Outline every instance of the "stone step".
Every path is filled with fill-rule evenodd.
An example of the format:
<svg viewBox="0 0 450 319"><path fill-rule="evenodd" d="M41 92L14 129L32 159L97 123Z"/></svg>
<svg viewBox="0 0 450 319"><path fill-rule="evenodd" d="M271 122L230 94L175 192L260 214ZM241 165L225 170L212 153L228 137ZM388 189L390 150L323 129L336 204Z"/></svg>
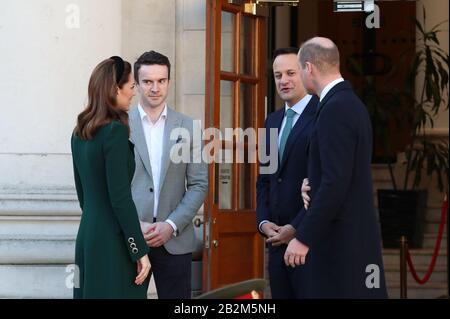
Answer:
<svg viewBox="0 0 450 319"><path fill-rule="evenodd" d="M0 264L69 264L74 262L75 244L75 240L73 239L62 238L42 239L0 239Z"/></svg>
<svg viewBox="0 0 450 319"><path fill-rule="evenodd" d="M385 272L399 272L400 270L400 265L398 264L387 264L385 265L384 266ZM418 273L425 272L428 270L429 265L415 265L415 268ZM435 265L434 270L436 272L446 272L447 270L447 266L445 265Z"/></svg>
<svg viewBox="0 0 450 319"><path fill-rule="evenodd" d="M425 225L424 229L424 233L427 234L437 234L439 229L439 222L427 222ZM444 225L444 230L443 235L447 234L446 233L446 228Z"/></svg>
<svg viewBox="0 0 450 319"><path fill-rule="evenodd" d="M448 299L448 290L445 288L432 288L425 287L421 288L407 288L407 299L438 299L443 298ZM400 299L400 286L388 288L388 295L390 299Z"/></svg>
<svg viewBox="0 0 450 319"><path fill-rule="evenodd" d="M439 223L441 220L441 207L428 207L426 213L426 221L429 222Z"/></svg>
<svg viewBox="0 0 450 319"><path fill-rule="evenodd" d="M42 298L61 299L72 298L73 292L70 286L66 286L66 280L70 285L73 271L65 265L0 265L0 298L16 298L20 299L37 298Z"/></svg>
<svg viewBox="0 0 450 319"><path fill-rule="evenodd" d="M433 249L429 248L424 249L410 250L410 255L411 253L413 263L415 267L424 266L428 266L431 261ZM391 265L397 266L400 262L399 249L383 249L383 262L386 268ZM436 262L436 266L441 266L445 267L447 264L447 250L441 249L437 258Z"/></svg>
<svg viewBox="0 0 450 319"><path fill-rule="evenodd" d="M72 288L74 272L72 267L68 265L45 265L0 265L0 299L71 299L73 295L73 290ZM157 297L154 281L152 276L149 287L148 294L148 299L156 299Z"/></svg>
<svg viewBox="0 0 450 319"><path fill-rule="evenodd" d="M0 264L69 264L73 262L75 249L75 240L78 229L79 221L79 217L73 216L63 216L59 217L51 216L19 216L0 216Z"/></svg>
<svg viewBox="0 0 450 319"><path fill-rule="evenodd" d="M424 256L429 255L431 256L435 249L431 248L418 248L416 249L409 249L410 254L414 257L414 256L418 255L419 256L426 255ZM399 249L389 248L384 248L382 251L383 255L392 256L390 255L395 255L399 256L400 251ZM447 255L447 251L441 247L439 251L439 255L441 256L441 255L445 256Z"/></svg>
<svg viewBox="0 0 450 319"><path fill-rule="evenodd" d="M424 233L423 236L422 248L427 249L434 249L437 239L437 237L438 233L436 232L434 233ZM448 242L446 233L443 233L440 245L440 249L445 250L447 247ZM398 240L398 246L400 245Z"/></svg>
<svg viewBox="0 0 450 319"><path fill-rule="evenodd" d="M409 283L408 284L408 289L447 289L447 282L428 282L422 285L414 281L415 282ZM397 281L390 281L388 287L393 288L400 288L400 280L395 280Z"/></svg>
<svg viewBox="0 0 450 319"><path fill-rule="evenodd" d="M442 266L438 267L435 267L432 274L426 284L433 282L434 283L446 283L448 278L447 273L447 268ZM396 269L395 271L391 270L385 270L385 274L386 282L388 286L392 283L396 282L400 280L400 272ZM427 268L421 267L416 270L420 279L424 278ZM412 275L408 267L407 280L409 285L415 282L415 280Z"/></svg>
<svg viewBox="0 0 450 319"><path fill-rule="evenodd" d="M434 248L436 243L437 237L437 233L426 233L428 234L424 234L423 247L424 248ZM444 250L447 246L448 241L447 240L447 234L443 234L440 247Z"/></svg>

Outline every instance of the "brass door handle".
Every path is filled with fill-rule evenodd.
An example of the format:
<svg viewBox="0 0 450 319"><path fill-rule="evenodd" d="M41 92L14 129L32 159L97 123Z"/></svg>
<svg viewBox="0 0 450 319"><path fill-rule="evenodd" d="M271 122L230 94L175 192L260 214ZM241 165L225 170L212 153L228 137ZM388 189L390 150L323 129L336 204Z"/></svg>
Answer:
<svg viewBox="0 0 450 319"><path fill-rule="evenodd" d="M219 244L219 241L217 240L213 240L213 242L212 243L215 248L217 248Z"/></svg>
<svg viewBox="0 0 450 319"><path fill-rule="evenodd" d="M203 222L200 218L196 218L193 223L195 227L200 227L203 223L204 225L204 220Z"/></svg>

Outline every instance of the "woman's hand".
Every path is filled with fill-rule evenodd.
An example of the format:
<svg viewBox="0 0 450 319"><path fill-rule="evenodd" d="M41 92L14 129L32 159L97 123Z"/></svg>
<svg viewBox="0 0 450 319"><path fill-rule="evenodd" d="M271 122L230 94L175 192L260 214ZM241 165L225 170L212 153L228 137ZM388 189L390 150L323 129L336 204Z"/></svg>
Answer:
<svg viewBox="0 0 450 319"><path fill-rule="evenodd" d="M151 268L151 265L149 259L147 255L142 256L137 262L137 272L138 274L135 280L135 284L137 285L141 285L145 280L149 273Z"/></svg>
<svg viewBox="0 0 450 319"><path fill-rule="evenodd" d="M308 193L311 189L310 185L309 187L309 182L308 178L305 178L303 181L301 189L301 194L303 201L305 209L307 210L309 206L310 200L310 196L309 198Z"/></svg>

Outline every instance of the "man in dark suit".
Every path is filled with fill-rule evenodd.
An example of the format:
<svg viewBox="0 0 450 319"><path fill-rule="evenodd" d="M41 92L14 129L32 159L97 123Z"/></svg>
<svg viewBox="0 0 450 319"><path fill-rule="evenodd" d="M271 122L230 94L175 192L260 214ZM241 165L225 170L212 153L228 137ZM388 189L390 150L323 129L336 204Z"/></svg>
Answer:
<svg viewBox="0 0 450 319"><path fill-rule="evenodd" d="M318 95L320 100L308 149L308 176L311 190L308 210L299 215L295 238L290 241L284 256L285 263L293 267L299 265L305 272L304 292L306 297L313 298L387 298L381 250L381 240L378 222L374 210L371 172L372 130L370 119L366 107L354 93L349 83L343 80L339 68L339 52L335 44L327 38L313 38L304 43L301 48L299 54L302 81L308 93Z"/></svg>
<svg viewBox="0 0 450 319"><path fill-rule="evenodd" d="M318 100L315 96L307 95L300 78L300 71L297 58L298 48L283 48L276 51L274 55L273 70L277 91L280 97L285 103L284 107L268 116L265 123L266 133L266 154L270 159L270 166L277 165L277 171L272 174L259 174L257 184L257 222L258 230L266 237L269 244L269 272L272 298L301 298L300 279L302 269L289 267L284 264L283 256L288 242L294 237L295 229L291 223L302 208L303 204L300 195L301 183L306 174L306 147L311 129ZM270 129L278 130L278 146L270 148L269 134ZM270 155L270 149L275 149L274 153Z"/></svg>

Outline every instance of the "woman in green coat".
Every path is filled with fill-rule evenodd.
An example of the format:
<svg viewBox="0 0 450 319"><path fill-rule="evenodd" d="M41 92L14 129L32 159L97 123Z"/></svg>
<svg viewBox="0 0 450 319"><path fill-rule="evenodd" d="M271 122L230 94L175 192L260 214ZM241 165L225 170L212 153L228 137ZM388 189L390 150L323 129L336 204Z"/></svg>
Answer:
<svg viewBox="0 0 450 319"><path fill-rule="evenodd" d="M113 57L100 63L93 72L89 82L87 107L78 117L77 123L71 142L75 182L78 197L82 211L82 215L76 242L75 261L79 271L79 278L75 279L74 298L146 298L148 283L147 277L151 266L147 256L148 248L141 231L140 224L135 206L132 200L130 185L134 172L135 165L133 147L129 141L128 110L134 95L134 82L131 72L131 65L118 57Z"/></svg>

